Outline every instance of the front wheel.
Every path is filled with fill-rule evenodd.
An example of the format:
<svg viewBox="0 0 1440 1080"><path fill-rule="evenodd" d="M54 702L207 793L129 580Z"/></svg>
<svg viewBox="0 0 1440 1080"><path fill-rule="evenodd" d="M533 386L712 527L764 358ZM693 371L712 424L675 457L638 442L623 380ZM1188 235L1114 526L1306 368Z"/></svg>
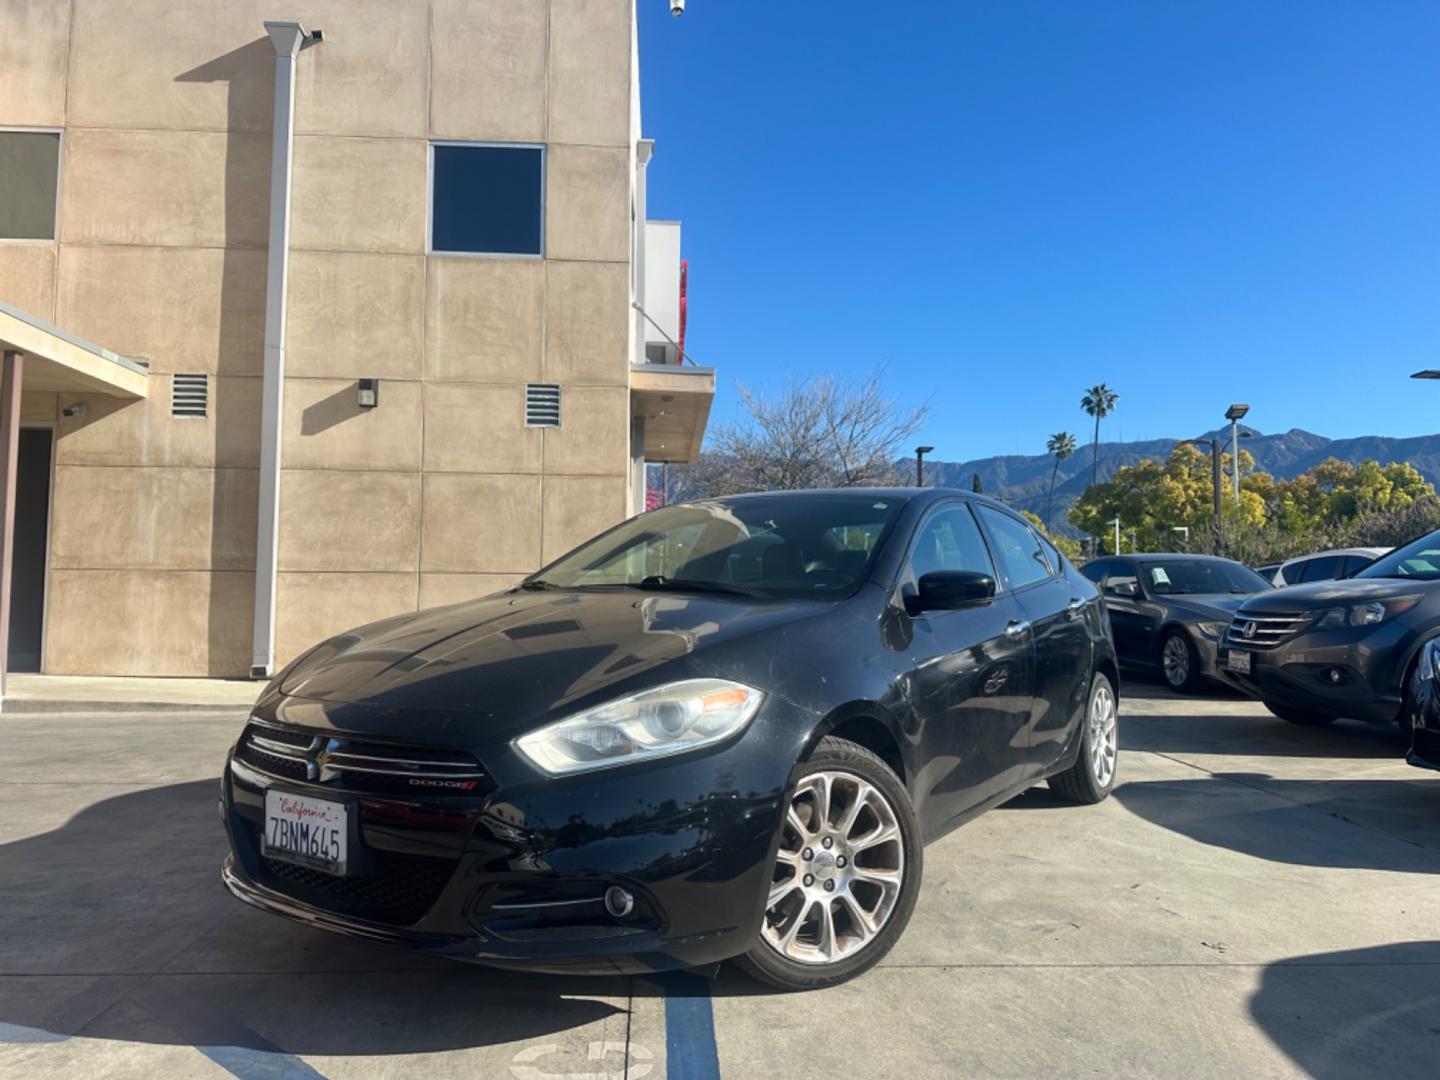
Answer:
<svg viewBox="0 0 1440 1080"><path fill-rule="evenodd" d="M826 737L800 769L787 804L781 840L772 873L759 941L736 962L754 977L784 990L818 989L846 981L874 965L890 950L909 921L920 885L923 859L917 819L900 779L871 751L847 740Z"/></svg>
<svg viewBox="0 0 1440 1080"><path fill-rule="evenodd" d="M1063 797L1080 803L1093 804L1102 801L1110 794L1115 784L1118 765L1118 709L1114 686L1104 673L1097 672L1093 678L1078 758L1073 767L1048 779L1048 787Z"/></svg>
<svg viewBox="0 0 1440 1080"><path fill-rule="evenodd" d="M1167 633L1161 647L1161 669L1167 684L1174 691L1187 694L1197 692L1203 679L1198 655L1193 643L1185 632L1177 629Z"/></svg>

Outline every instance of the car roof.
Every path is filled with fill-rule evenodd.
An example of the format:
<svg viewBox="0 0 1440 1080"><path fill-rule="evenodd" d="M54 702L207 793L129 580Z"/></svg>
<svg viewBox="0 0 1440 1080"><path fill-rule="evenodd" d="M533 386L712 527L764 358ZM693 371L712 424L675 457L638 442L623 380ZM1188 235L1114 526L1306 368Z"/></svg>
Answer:
<svg viewBox="0 0 1440 1080"><path fill-rule="evenodd" d="M1377 558L1393 550L1393 548L1385 547L1347 547L1345 548L1329 549L1287 559L1281 566L1288 566L1298 562L1315 558L1328 556L1361 555Z"/></svg>

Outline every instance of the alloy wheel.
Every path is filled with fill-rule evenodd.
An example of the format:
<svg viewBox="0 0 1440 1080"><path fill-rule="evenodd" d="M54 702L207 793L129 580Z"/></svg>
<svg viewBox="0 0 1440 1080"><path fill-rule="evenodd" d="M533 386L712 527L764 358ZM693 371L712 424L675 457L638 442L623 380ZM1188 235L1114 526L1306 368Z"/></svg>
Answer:
<svg viewBox="0 0 1440 1080"><path fill-rule="evenodd" d="M1190 673L1190 658L1187 643L1177 634L1172 634L1165 642L1162 649L1162 665L1164 676L1171 687L1181 687L1188 681Z"/></svg>
<svg viewBox="0 0 1440 1080"><path fill-rule="evenodd" d="M789 805L769 893L762 935L769 946L786 958L805 964L828 964L854 955L875 939L889 919L900 896L905 869L904 840L896 811L878 787L847 771L821 771L801 778Z"/></svg>
<svg viewBox="0 0 1440 1080"><path fill-rule="evenodd" d="M1099 787L1105 789L1114 777L1117 751L1117 711L1114 693L1108 681L1100 679L1092 695L1087 722L1089 753L1092 772Z"/></svg>

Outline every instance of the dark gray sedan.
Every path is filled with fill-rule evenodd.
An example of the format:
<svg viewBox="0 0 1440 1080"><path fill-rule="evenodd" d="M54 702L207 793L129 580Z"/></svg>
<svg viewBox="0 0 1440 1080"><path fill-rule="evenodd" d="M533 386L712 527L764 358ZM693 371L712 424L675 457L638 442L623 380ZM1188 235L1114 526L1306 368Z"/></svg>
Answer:
<svg viewBox="0 0 1440 1080"><path fill-rule="evenodd" d="M1161 675L1171 688L1179 692L1197 692L1216 676L1219 644L1237 608L1254 593L1271 591L1274 587L1257 573L1239 563L1224 558L1179 554L1139 554L1130 556L1102 558L1086 564L1080 571L1100 588L1108 612L1119 661L1126 668Z"/></svg>

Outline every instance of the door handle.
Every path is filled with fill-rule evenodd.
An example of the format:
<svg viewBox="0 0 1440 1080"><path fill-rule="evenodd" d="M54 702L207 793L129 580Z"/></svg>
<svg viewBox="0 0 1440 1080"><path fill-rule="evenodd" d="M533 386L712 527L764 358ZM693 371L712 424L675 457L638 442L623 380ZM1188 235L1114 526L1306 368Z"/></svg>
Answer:
<svg viewBox="0 0 1440 1080"><path fill-rule="evenodd" d="M1031 622L1024 620L1012 620L1007 625L1004 632L1007 637L1013 639L1019 639L1031 628Z"/></svg>
<svg viewBox="0 0 1440 1080"><path fill-rule="evenodd" d="M1069 618L1074 619L1080 618L1083 612L1084 602L1079 598L1071 598L1067 606L1067 614Z"/></svg>

